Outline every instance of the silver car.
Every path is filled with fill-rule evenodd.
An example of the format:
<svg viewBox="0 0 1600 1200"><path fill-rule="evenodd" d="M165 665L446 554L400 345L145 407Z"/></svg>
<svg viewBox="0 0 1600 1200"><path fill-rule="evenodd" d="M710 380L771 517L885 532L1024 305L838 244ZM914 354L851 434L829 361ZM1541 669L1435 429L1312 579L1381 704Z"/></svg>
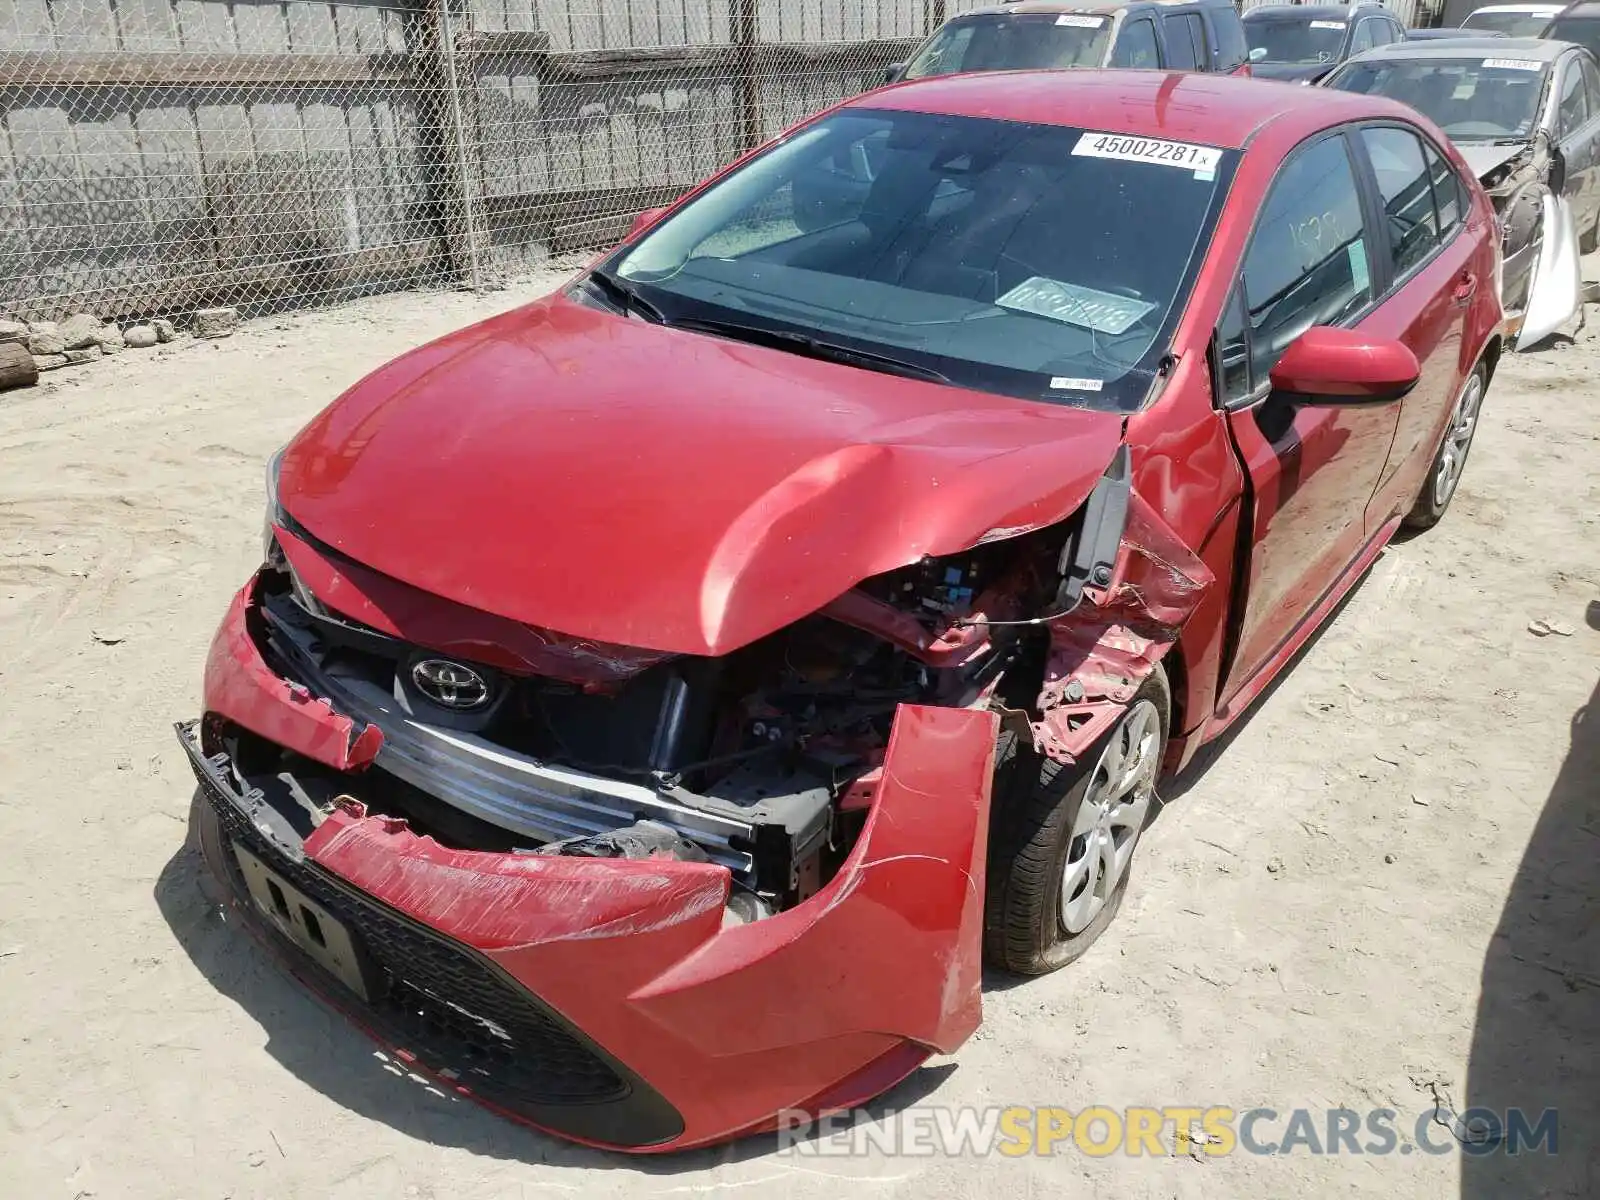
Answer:
<svg viewBox="0 0 1600 1200"><path fill-rule="evenodd" d="M1570 43L1528 38L1496 38L1404 43L1383 47L1353 58L1325 80L1326 87L1387 96L1408 104L1436 123L1455 144L1492 197L1502 230L1504 257L1502 295L1510 331L1524 347L1550 335L1581 309L1582 288L1578 255L1592 251L1600 239L1600 67L1588 51Z"/></svg>

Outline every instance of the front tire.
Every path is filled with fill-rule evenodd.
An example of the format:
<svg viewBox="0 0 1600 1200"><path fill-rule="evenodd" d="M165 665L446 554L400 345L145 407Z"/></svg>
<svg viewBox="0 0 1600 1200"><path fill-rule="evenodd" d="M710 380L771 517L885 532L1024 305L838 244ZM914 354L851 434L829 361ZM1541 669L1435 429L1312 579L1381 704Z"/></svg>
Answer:
<svg viewBox="0 0 1600 1200"><path fill-rule="evenodd" d="M1458 396L1442 440L1416 502L1403 523L1409 530L1420 531L1432 528L1443 517L1458 487L1475 434L1487 385L1487 368L1480 362L1464 384Z"/></svg>
<svg viewBox="0 0 1600 1200"><path fill-rule="evenodd" d="M1006 735L997 762L986 918L986 956L992 965L1018 974L1037 975L1056 970L1080 958L1114 920L1127 889L1135 849L1154 808L1155 789L1169 729L1171 702L1166 678L1159 666L1140 688L1112 728L1077 764L1059 764Z"/></svg>

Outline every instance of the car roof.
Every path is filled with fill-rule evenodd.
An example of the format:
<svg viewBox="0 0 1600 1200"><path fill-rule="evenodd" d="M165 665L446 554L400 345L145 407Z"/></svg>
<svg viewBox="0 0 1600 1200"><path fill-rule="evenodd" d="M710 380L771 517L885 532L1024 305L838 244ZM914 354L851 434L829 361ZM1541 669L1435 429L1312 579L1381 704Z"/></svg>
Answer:
<svg viewBox="0 0 1600 1200"><path fill-rule="evenodd" d="M1575 3L1566 7L1559 13L1557 17L1586 16L1600 15L1600 3Z"/></svg>
<svg viewBox="0 0 1600 1200"><path fill-rule="evenodd" d="M1003 2L952 15L951 21L976 16L1011 14L1066 14L1080 12L1113 12L1141 4L1156 3L1166 7L1181 5L1231 6L1231 0L1003 0Z"/></svg>
<svg viewBox="0 0 1600 1200"><path fill-rule="evenodd" d="M1389 59L1465 59L1477 57L1510 58L1552 63L1564 53L1575 48L1573 43L1541 38L1464 38L1431 44L1424 42L1399 42L1372 49L1356 56L1352 61L1363 61Z"/></svg>
<svg viewBox="0 0 1600 1200"><path fill-rule="evenodd" d="M1207 73L1180 73L1118 69L1080 69L1068 71L1030 70L934 76L892 86L848 100L842 108L898 110L1048 124L1201 143L1232 149L1242 148L1262 127L1282 121L1302 123L1307 134L1328 125L1402 111L1396 104L1371 97Z"/></svg>
<svg viewBox="0 0 1600 1200"><path fill-rule="evenodd" d="M1534 15L1546 13L1554 14L1562 11L1564 6L1560 4L1509 4L1507 5L1496 5L1482 6L1473 10L1468 16L1475 15L1479 13L1502 14L1530 14Z"/></svg>
<svg viewBox="0 0 1600 1200"><path fill-rule="evenodd" d="M1384 5L1377 3L1306 5L1297 5L1286 3L1269 3L1250 9L1243 14L1243 19L1260 19L1276 17L1291 17L1309 20L1350 20L1355 13L1371 10L1382 10Z"/></svg>

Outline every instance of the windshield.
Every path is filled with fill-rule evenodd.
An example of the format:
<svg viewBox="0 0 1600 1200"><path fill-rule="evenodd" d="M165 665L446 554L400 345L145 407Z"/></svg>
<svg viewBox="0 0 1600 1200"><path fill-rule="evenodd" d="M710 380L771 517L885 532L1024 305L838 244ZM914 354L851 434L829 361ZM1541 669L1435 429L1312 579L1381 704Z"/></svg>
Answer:
<svg viewBox="0 0 1600 1200"><path fill-rule="evenodd" d="M1487 12L1480 10L1469 15L1462 23L1461 28L1500 32L1512 37L1538 37L1550 22L1550 15L1545 13Z"/></svg>
<svg viewBox="0 0 1600 1200"><path fill-rule="evenodd" d="M1301 65L1332 62L1337 59L1344 41L1347 23L1341 20L1322 20L1299 14L1275 14L1243 21L1252 62Z"/></svg>
<svg viewBox="0 0 1600 1200"><path fill-rule="evenodd" d="M670 324L734 324L824 340L938 374L959 386L1025 398L1111 409L1137 409L1167 351L1165 338L1182 307L1238 155L1210 147L1064 127L904 112L847 110L810 125L734 172L609 261L604 267Z"/></svg>
<svg viewBox="0 0 1600 1200"><path fill-rule="evenodd" d="M1015 14L982 16L955 20L942 27L909 62L903 77L909 79L962 72L1022 69L1048 69L1101 66L1109 42L1110 16L1090 14Z"/></svg>
<svg viewBox="0 0 1600 1200"><path fill-rule="evenodd" d="M1531 137L1539 114L1547 69L1545 64L1531 60L1486 58L1466 60L1425 59L1352 63L1327 83L1340 90L1380 95L1405 103L1431 119L1454 141L1479 141L1524 140Z"/></svg>
<svg viewBox="0 0 1600 1200"><path fill-rule="evenodd" d="M1551 23L1545 36L1552 40L1573 42L1586 48L1593 54L1600 58L1600 16L1577 16L1573 17L1558 18Z"/></svg>

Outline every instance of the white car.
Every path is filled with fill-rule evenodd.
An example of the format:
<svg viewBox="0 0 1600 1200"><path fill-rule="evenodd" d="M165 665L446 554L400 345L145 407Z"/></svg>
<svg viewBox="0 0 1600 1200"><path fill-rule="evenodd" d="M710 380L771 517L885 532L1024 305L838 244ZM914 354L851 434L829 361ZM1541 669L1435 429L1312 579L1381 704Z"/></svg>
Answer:
<svg viewBox="0 0 1600 1200"><path fill-rule="evenodd" d="M1511 4L1479 7L1469 13L1459 24L1464 29L1503 33L1510 37L1538 37L1552 20L1563 11L1563 5L1549 4Z"/></svg>

